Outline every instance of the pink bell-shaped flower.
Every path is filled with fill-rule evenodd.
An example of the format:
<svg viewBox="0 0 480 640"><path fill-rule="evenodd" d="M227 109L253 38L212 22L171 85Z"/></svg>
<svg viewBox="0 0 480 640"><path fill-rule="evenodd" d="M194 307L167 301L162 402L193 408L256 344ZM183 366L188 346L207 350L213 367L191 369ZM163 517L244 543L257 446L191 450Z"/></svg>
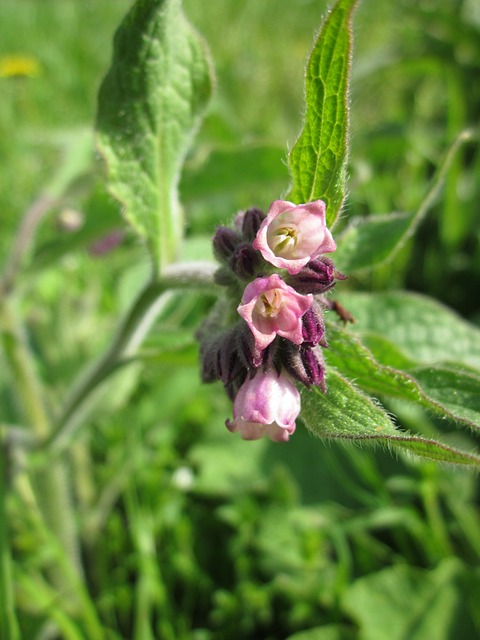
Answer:
<svg viewBox="0 0 480 640"><path fill-rule="evenodd" d="M310 294L306 295L299 294L291 287L286 284L278 274L274 274L265 278L258 278L246 286L242 299L242 303L237 308L238 313L242 316L249 326L254 336L256 349L261 352L275 339L276 335L283 337L296 344L300 344L304 341L301 318L312 305L314 297Z"/></svg>
<svg viewBox="0 0 480 640"><path fill-rule="evenodd" d="M267 217L263 221L252 246L261 252L265 260L277 267L287 269L290 274L296 274L312 259L324 253L336 251L336 245L330 232L326 225L325 210L325 203L320 200L304 204L296 205L288 201L276 200L271 204Z"/></svg>
<svg viewBox="0 0 480 640"><path fill-rule="evenodd" d="M239 432L244 440L254 440L266 436L273 441L280 442L288 441L295 430L295 421L300 411L301 404L299 392L289 375L283 372L278 374L275 370L271 369L265 372L259 370L253 378L247 378L237 393L233 406L233 421L227 420L226 425L231 432Z"/></svg>

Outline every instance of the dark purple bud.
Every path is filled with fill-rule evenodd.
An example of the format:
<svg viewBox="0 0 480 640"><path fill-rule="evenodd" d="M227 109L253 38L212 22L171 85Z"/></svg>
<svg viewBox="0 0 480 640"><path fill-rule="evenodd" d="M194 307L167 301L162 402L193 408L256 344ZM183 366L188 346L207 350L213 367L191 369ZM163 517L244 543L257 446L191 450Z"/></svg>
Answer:
<svg viewBox="0 0 480 640"><path fill-rule="evenodd" d="M238 356L237 349L237 336L239 332L238 325L224 334L220 344L218 360L220 378L225 385L229 384L238 377L245 368Z"/></svg>
<svg viewBox="0 0 480 640"><path fill-rule="evenodd" d="M257 274L261 264L262 260L260 252L254 249L250 243L243 242L237 246L230 260L230 267L237 276L242 279L249 280Z"/></svg>
<svg viewBox="0 0 480 640"><path fill-rule="evenodd" d="M242 369L238 376L228 384L224 386L230 399L233 401L237 394L239 390L245 381L247 377L247 371L244 369Z"/></svg>
<svg viewBox="0 0 480 640"><path fill-rule="evenodd" d="M313 385L319 387L325 392L324 373L324 363L322 351L318 346L312 347L303 345L297 346L292 343L285 341L284 348L281 355L283 364L285 368L291 375L308 388Z"/></svg>
<svg viewBox="0 0 480 640"><path fill-rule="evenodd" d="M242 323L242 330L238 331L237 336L237 350L238 356L245 368L251 371L259 367L263 362L263 352L256 348L254 336L246 323Z"/></svg>
<svg viewBox="0 0 480 640"><path fill-rule="evenodd" d="M278 351L278 347L279 341L276 339L265 348L262 352L262 367L264 372L274 368L276 369L278 374L280 375L280 363L276 357Z"/></svg>
<svg viewBox="0 0 480 640"><path fill-rule="evenodd" d="M298 292L303 294L308 293L322 293L333 287L335 282L335 277L342 276L338 279L343 279L346 277L336 271L333 262L327 258L320 258L312 260L295 275L291 275L288 279L288 283L295 288Z"/></svg>
<svg viewBox="0 0 480 640"><path fill-rule="evenodd" d="M318 386L325 392L326 389L324 380L325 374L323 355L319 347L302 347L300 349L301 358L306 372L313 386Z"/></svg>
<svg viewBox="0 0 480 640"><path fill-rule="evenodd" d="M214 381L220 379L219 360L219 345L218 341L212 341L204 340L200 346L201 377L201 378L204 383L209 383Z"/></svg>
<svg viewBox="0 0 480 640"><path fill-rule="evenodd" d="M302 335L305 343L312 346L324 342L323 346L327 346L324 340L325 330L322 309L315 301L302 317Z"/></svg>
<svg viewBox="0 0 480 640"><path fill-rule="evenodd" d="M252 242L256 237L262 223L266 216L262 211L256 208L251 208L244 213L242 223L242 232L244 237L248 242Z"/></svg>
<svg viewBox="0 0 480 640"><path fill-rule="evenodd" d="M217 228L212 241L214 254L217 259L222 262L228 261L234 253L235 249L241 240L239 235L236 231L225 226L221 226Z"/></svg>
<svg viewBox="0 0 480 640"><path fill-rule="evenodd" d="M242 330L237 333L237 354L244 367L251 372L261 367L265 371L273 368L275 356L278 344L276 339L265 348L260 351L256 346L255 339L249 327L243 322Z"/></svg>

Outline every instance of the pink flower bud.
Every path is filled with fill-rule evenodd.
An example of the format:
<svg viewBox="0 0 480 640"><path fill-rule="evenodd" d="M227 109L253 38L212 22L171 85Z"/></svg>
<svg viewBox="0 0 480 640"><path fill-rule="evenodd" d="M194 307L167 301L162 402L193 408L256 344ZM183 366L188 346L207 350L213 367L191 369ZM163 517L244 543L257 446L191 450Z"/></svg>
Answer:
<svg viewBox="0 0 480 640"><path fill-rule="evenodd" d="M301 295L285 283L277 273L265 278L257 278L246 287L242 298L242 302L237 309L238 313L246 321L254 336L256 349L261 352L275 339L276 335L286 338L296 344L300 344L304 341L301 318L312 305L313 301L313 295Z"/></svg>
<svg viewBox="0 0 480 640"><path fill-rule="evenodd" d="M291 378L283 372L279 374L272 369L265 372L257 372L254 378L248 378L239 389L235 398L233 408L234 421L226 420L226 426L232 432L239 432L243 439L250 440L259 439L265 435L273 441L288 441L295 430L295 421L300 411L300 395Z"/></svg>
<svg viewBox="0 0 480 640"><path fill-rule="evenodd" d="M321 200L296 206L292 202L277 200L272 203L266 218L262 223L253 244L254 248L260 251L266 261L279 268L286 268L290 274L296 274L312 259L323 253L335 252L336 245L330 232L326 226L325 213L325 203Z"/></svg>

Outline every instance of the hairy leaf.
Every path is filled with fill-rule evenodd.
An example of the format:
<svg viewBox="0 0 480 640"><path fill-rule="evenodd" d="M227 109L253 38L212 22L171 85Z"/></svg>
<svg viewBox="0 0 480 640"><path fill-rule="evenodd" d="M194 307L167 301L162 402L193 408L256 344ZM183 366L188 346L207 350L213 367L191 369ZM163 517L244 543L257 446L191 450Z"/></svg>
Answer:
<svg viewBox="0 0 480 640"><path fill-rule="evenodd" d="M166 264L174 258L182 233L182 219L177 190L178 181L184 158L210 97L212 86L212 75L208 55L203 42L184 17L180 0L137 0L116 33L112 65L100 89L98 111L98 145L107 163L111 193L124 205L125 217L135 230L146 242L157 267Z"/></svg>
<svg viewBox="0 0 480 640"><path fill-rule="evenodd" d="M302 392L302 417L309 430L320 438L349 440L367 444L380 444L406 451L427 459L480 468L480 457L460 451L432 440L419 437L396 429L389 416L383 408L333 369L329 367L327 375L327 393L323 394L319 389L306 390Z"/></svg>
<svg viewBox="0 0 480 640"><path fill-rule="evenodd" d="M373 394L397 398L413 402L442 416L476 429L480 429L480 376L468 371L442 366L431 366L417 367L405 359L406 370L401 370L381 364L376 360L371 352L354 336L331 325L328 330L330 348L326 353L327 362L341 371L363 389Z"/></svg>
<svg viewBox="0 0 480 640"><path fill-rule="evenodd" d="M293 186L287 198L295 203L303 203L318 199L325 200L327 207L327 225L331 227L338 217L345 195L348 123L348 90L352 42L351 19L356 0L338 0L331 12L326 19L317 39L307 65L305 98L306 106L304 127L289 155L289 165L293 180Z"/></svg>
<svg viewBox="0 0 480 640"><path fill-rule="evenodd" d="M342 295L341 301L355 317L356 321L351 330L361 336L365 333L377 335L390 341L408 358L419 364L456 363L475 368L480 370L480 330L443 305L422 295L405 292L369 293L349 293Z"/></svg>
<svg viewBox="0 0 480 640"><path fill-rule="evenodd" d="M349 274L353 272L374 267L390 259L400 247L409 229L413 216L408 214L402 214L398 213L384 216L375 215L364 219L353 220L342 235L337 239L337 250L335 254L335 264L339 270Z"/></svg>

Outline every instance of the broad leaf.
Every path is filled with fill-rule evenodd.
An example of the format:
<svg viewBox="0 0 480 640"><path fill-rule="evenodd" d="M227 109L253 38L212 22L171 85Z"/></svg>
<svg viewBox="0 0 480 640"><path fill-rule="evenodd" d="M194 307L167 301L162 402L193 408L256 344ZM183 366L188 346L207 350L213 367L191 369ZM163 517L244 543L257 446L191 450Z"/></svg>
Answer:
<svg viewBox="0 0 480 640"><path fill-rule="evenodd" d="M406 640L423 640L427 638L438 640L454 640L458 638L473 638L477 636L475 598L466 597L466 593L475 593L480 587L478 574L464 566L456 558L447 558L435 569L429 571L402 565L393 566L356 580L345 592L342 599L342 607L360 624L360 635L363 640Z"/></svg>
<svg viewBox="0 0 480 640"><path fill-rule="evenodd" d="M345 196L348 122L348 91L352 42L351 19L356 0L338 0L325 21L317 39L307 65L306 74L306 110L304 127L289 156L289 165L293 180L293 186L287 198L295 203L303 203L318 199L325 200L327 207L327 224L331 227L338 216Z"/></svg>
<svg viewBox="0 0 480 640"><path fill-rule="evenodd" d="M100 88L98 112L98 145L107 163L111 193L124 205L125 218L146 242L158 268L174 258L182 233L182 219L177 190L178 181L184 158L210 97L212 86L212 76L208 55L203 42L186 20L182 12L180 0L137 0L116 33L112 65Z"/></svg>
<svg viewBox="0 0 480 640"><path fill-rule="evenodd" d="M408 372L415 379L426 398L437 405L439 409L444 409L446 416L463 423L477 430L480 430L480 375L472 372L437 366L418 367Z"/></svg>
<svg viewBox="0 0 480 640"><path fill-rule="evenodd" d="M316 388L302 391L302 418L311 432L321 438L350 440L362 443L380 444L406 451L427 459L480 468L480 457L460 451L432 440L419 437L396 429L386 411L370 397L366 395L330 367L327 374L327 393L324 394Z"/></svg>
<svg viewBox="0 0 480 640"><path fill-rule="evenodd" d="M328 329L330 348L326 353L327 364L334 366L351 379L355 380L356 384L369 393L402 399L416 403L438 414L478 430L480 426L480 376L470 372L443 366L432 366L416 367L405 359L406 371L380 364L369 350L354 336L331 325Z"/></svg>
<svg viewBox="0 0 480 640"><path fill-rule="evenodd" d="M356 321L351 330L361 336L365 333L378 335L394 344L406 357L419 364L450 363L460 364L480 370L480 330L467 322L451 310L439 303L421 295L404 292L392 292L371 294L349 292L341 296L341 301L355 317Z"/></svg>
<svg viewBox="0 0 480 640"><path fill-rule="evenodd" d="M400 249L407 236L413 218L412 214L393 214L384 216L377 215L362 219L353 220L342 235L337 239L337 250L335 254L335 265L342 272L349 274L379 265L394 257L395 253Z"/></svg>

